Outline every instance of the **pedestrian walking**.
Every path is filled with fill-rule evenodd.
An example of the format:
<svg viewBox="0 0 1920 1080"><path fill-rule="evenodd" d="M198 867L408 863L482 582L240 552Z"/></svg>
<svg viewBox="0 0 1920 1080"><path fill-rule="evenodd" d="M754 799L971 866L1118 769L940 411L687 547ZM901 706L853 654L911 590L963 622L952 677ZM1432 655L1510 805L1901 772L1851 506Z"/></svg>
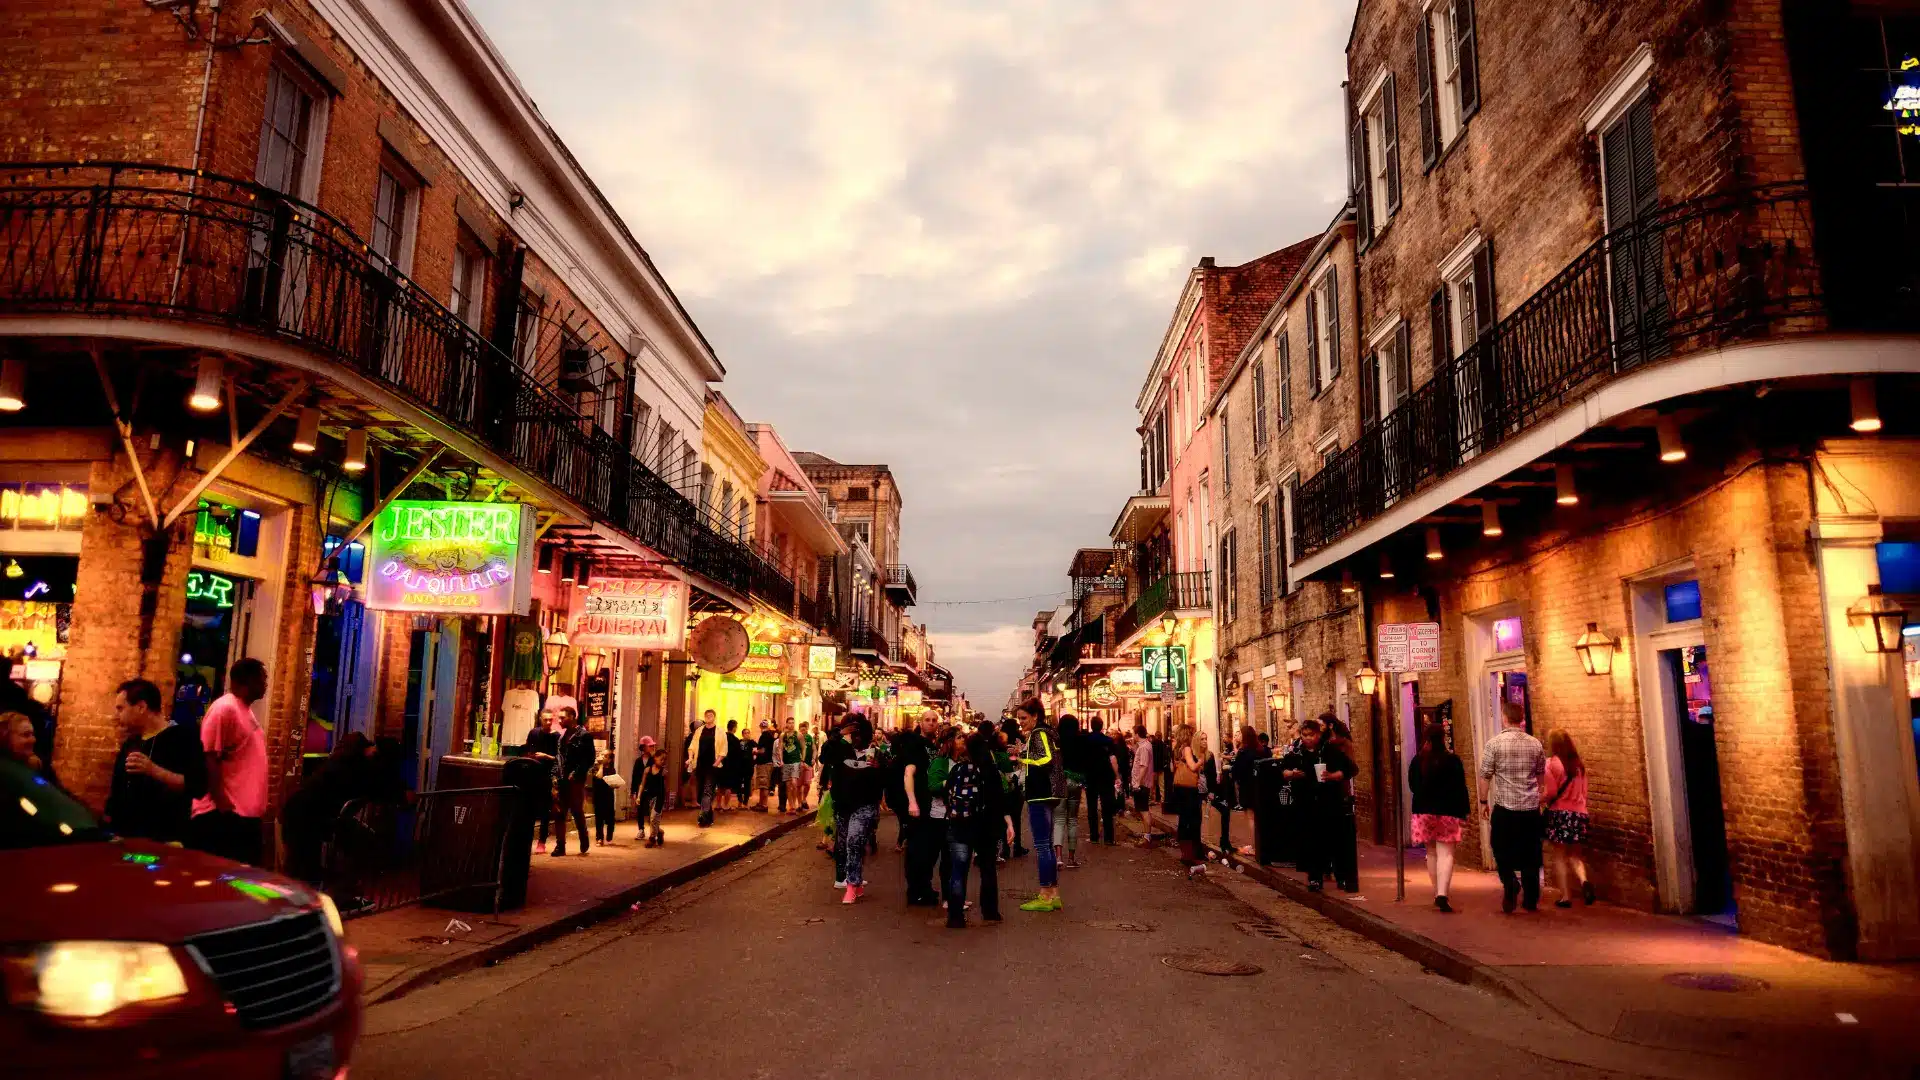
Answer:
<svg viewBox="0 0 1920 1080"><path fill-rule="evenodd" d="M872 727L865 717L856 715L852 722L848 755L834 766L834 798L841 829L844 834L844 904L855 904L865 893L864 867L868 851L868 841L874 829L885 786L885 766L878 760Z"/></svg>
<svg viewBox="0 0 1920 1080"><path fill-rule="evenodd" d="M1258 732L1250 725L1244 725L1241 729L1238 748L1231 755L1227 768L1231 781L1231 809L1238 810L1254 808L1258 802L1257 778L1259 763L1271 756L1271 751L1260 743ZM1222 819L1221 836L1221 847L1230 852L1234 850L1229 838L1230 813Z"/></svg>
<svg viewBox="0 0 1920 1080"><path fill-rule="evenodd" d="M615 815L615 781L622 780L615 767L612 753L601 753L590 777L591 796L594 809L595 833L595 842L603 846L609 844L614 839Z"/></svg>
<svg viewBox="0 0 1920 1080"><path fill-rule="evenodd" d="M189 832L194 848L236 861L257 865L261 861L263 841L262 822L267 804L268 772L264 734L251 706L266 694L267 674L263 662L250 657L237 661L229 671L228 692L212 703L201 722L200 733L207 773L207 794L196 800Z"/></svg>
<svg viewBox="0 0 1920 1080"><path fill-rule="evenodd" d="M697 821L700 829L713 825L717 792L728 749L728 737L717 728L717 712L708 708L689 734L686 769L694 778L697 802L699 809Z"/></svg>
<svg viewBox="0 0 1920 1080"><path fill-rule="evenodd" d="M759 725L759 733L752 746L752 764L751 783L755 801L750 808L755 812L770 813L768 802L773 785L773 775L777 741L770 721L762 720Z"/></svg>
<svg viewBox="0 0 1920 1080"><path fill-rule="evenodd" d="M1177 841L1182 862L1186 865L1189 877L1197 877L1204 872L1203 841L1201 835L1202 796L1201 783L1207 754L1205 735L1186 725L1179 725L1172 741L1174 755L1170 786L1162 807L1175 815Z"/></svg>
<svg viewBox="0 0 1920 1080"><path fill-rule="evenodd" d="M964 758L965 752L961 727L945 724L936 716L935 720L936 734L929 764L928 776L931 807L926 816L936 854L936 866L933 880L936 896L943 902L951 867L950 850L947 842L948 824L948 810L945 799L946 781L954 762Z"/></svg>
<svg viewBox="0 0 1920 1080"><path fill-rule="evenodd" d="M1102 718L1094 717L1088 720L1084 757L1087 770L1084 789L1087 811L1088 843L1114 844L1113 823L1118 804L1120 768L1119 752L1113 740L1104 732Z"/></svg>
<svg viewBox="0 0 1920 1080"><path fill-rule="evenodd" d="M1018 759L1021 754L1023 741L1018 722L1009 717L1002 725L996 740L999 749L996 755L996 763L1001 772L1014 823L1014 834L1003 852L1001 860L1026 856L1030 851L1022 843L1022 833L1026 816L1023 809L1024 797L1024 785L1020 781Z"/></svg>
<svg viewBox="0 0 1920 1080"><path fill-rule="evenodd" d="M589 845L584 806L589 780L597 758L595 743L591 734L581 725L573 708L563 706L558 711L562 731L559 742L557 784L559 814L555 831L555 843L550 855L558 858L566 854L566 825L569 814L576 827L580 855L588 855Z"/></svg>
<svg viewBox="0 0 1920 1080"><path fill-rule="evenodd" d="M1056 732L1046 721L1044 706L1036 699L1030 699L1019 708L1020 721L1027 736L1019 760L1025 771L1024 791L1030 831L1037 853L1038 895L1021 906L1021 910L1032 912L1060 911L1064 906L1058 888L1058 866L1052 842L1054 815L1065 793L1066 780Z"/></svg>
<svg viewBox="0 0 1920 1080"><path fill-rule="evenodd" d="M1588 878L1584 850L1589 830L1588 779L1584 764L1569 733L1562 729L1549 732L1543 787L1543 828L1545 839L1553 845L1557 884L1560 895L1555 907L1571 908L1576 883L1584 904L1593 905L1597 896Z"/></svg>
<svg viewBox="0 0 1920 1080"><path fill-rule="evenodd" d="M1320 718L1324 731L1322 757L1326 770L1322 776L1316 801L1317 827L1325 838L1327 863L1338 887L1348 894L1358 893L1357 834L1354 807L1353 780L1358 770L1352 756L1353 748L1350 730L1344 722L1330 713L1323 713Z"/></svg>
<svg viewBox="0 0 1920 1080"><path fill-rule="evenodd" d="M730 811L744 809L748 806L753 775L754 755L750 741L739 733L738 720L729 720L727 725L728 755L727 767L728 779L723 788L726 809Z"/></svg>
<svg viewBox="0 0 1920 1080"><path fill-rule="evenodd" d="M950 768L944 789L948 824L947 841L950 869L944 886L948 928L961 929L967 926L965 917L967 882L970 866L979 866L979 906L983 920L998 923L1002 918L998 903L996 852L1001 843L1011 843L1015 824L995 758L996 742L990 730L983 727L964 740L964 755Z"/></svg>
<svg viewBox="0 0 1920 1080"><path fill-rule="evenodd" d="M1411 843L1425 846L1427 871L1434 893L1433 905L1443 913L1452 911L1449 894L1457 844L1462 840L1471 805L1462 762L1445 744L1445 733L1438 723L1431 723L1422 732L1418 752L1409 766L1408 787L1411 797Z"/></svg>
<svg viewBox="0 0 1920 1080"><path fill-rule="evenodd" d="M779 746L779 758L777 764L777 782L779 786L779 811L784 814L799 814L803 795L799 785L804 753L803 739L790 716L782 724Z"/></svg>
<svg viewBox="0 0 1920 1080"><path fill-rule="evenodd" d="M1172 791L1175 762L1175 742L1158 732L1153 738L1153 758L1157 787L1156 797L1163 808L1171 812L1172 807L1167 803Z"/></svg>
<svg viewBox="0 0 1920 1080"><path fill-rule="evenodd" d="M1137 725L1131 738L1131 748L1132 756L1129 783L1134 813L1142 824L1142 846L1151 841L1152 832L1148 810L1154 778L1154 747L1146 732L1144 725Z"/></svg>
<svg viewBox="0 0 1920 1080"><path fill-rule="evenodd" d="M799 733L802 745L802 756L799 775L799 813L811 809L811 795L819 758L819 753L823 738L809 730L809 723L803 720L799 725Z"/></svg>
<svg viewBox="0 0 1920 1080"><path fill-rule="evenodd" d="M937 835L933 816L932 760L937 751L933 740L938 724L938 715L928 711L921 714L916 728L897 733L891 741L901 784L902 815L901 820L905 856L903 861L906 901L911 906L935 906L939 903L933 875L938 858Z"/></svg>
<svg viewBox="0 0 1920 1080"><path fill-rule="evenodd" d="M650 735L640 738L640 754L634 766L633 790L636 794L636 806L639 837L647 847L664 846L662 819L666 806L667 784L665 767L662 754L657 750L655 741Z"/></svg>
<svg viewBox="0 0 1920 1080"><path fill-rule="evenodd" d="M1087 763L1086 759L1087 747L1076 716L1067 713L1060 718L1058 734L1060 754L1066 783L1065 792L1054 815L1052 840L1057 868L1076 869L1081 865L1078 859L1079 813L1086 785Z"/></svg>
<svg viewBox="0 0 1920 1080"><path fill-rule="evenodd" d="M167 842L184 842L194 801L206 792L206 763L202 748L193 731L169 723L157 685L145 679L132 679L118 685L113 706L115 718L125 735L114 764L111 786L105 809L107 822L118 835ZM363 736L358 736L361 745L370 747Z"/></svg>
<svg viewBox="0 0 1920 1080"><path fill-rule="evenodd" d="M1511 701L1502 703L1503 729L1487 742L1481 753L1479 776L1490 784L1483 790L1482 807L1489 810L1491 846L1503 889L1502 912L1512 914L1517 901L1529 912L1537 910L1542 860L1542 816L1540 810L1540 787L1546 768L1546 754L1540 742L1526 731L1526 716L1520 705Z"/></svg>
<svg viewBox="0 0 1920 1080"><path fill-rule="evenodd" d="M849 737L854 720L853 716L845 716L836 721L829 717L831 736L821 750L819 778L823 814L829 821L831 850L835 865L834 887L838 890L846 887L845 813L837 797L832 794L838 768L852 753Z"/></svg>
<svg viewBox="0 0 1920 1080"><path fill-rule="evenodd" d="M540 793L531 808L537 830L537 851L544 854L548 848L550 825L553 817L555 773L558 761L559 735L556 729L556 713L549 707L542 709L535 724L526 737L525 754L547 765L545 774L536 782L540 787Z"/></svg>
<svg viewBox="0 0 1920 1080"><path fill-rule="evenodd" d="M1309 891L1322 891L1327 870L1329 842L1318 825L1317 807L1322 778L1326 771L1322 742L1325 733L1321 720L1310 718L1301 723L1296 740L1283 760L1283 777L1292 787L1291 816L1300 869L1309 877Z"/></svg>

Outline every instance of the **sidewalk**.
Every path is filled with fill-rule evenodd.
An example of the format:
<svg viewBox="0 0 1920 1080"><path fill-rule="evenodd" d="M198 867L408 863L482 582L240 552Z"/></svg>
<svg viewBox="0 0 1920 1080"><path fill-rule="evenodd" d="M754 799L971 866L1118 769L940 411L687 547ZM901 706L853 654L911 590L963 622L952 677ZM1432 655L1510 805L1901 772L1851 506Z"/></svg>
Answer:
<svg viewBox="0 0 1920 1080"><path fill-rule="evenodd" d="M698 829L693 810L671 811L665 816L666 847L643 848L633 820L620 823L612 846L595 845L585 858L571 852L562 859L534 851L526 906L498 914L461 912L417 904L349 921L346 940L358 950L368 978L364 998L370 1005L535 946L717 869L796 829L812 826L813 811L797 816L746 811L722 812L711 829ZM471 929L453 927L455 919Z"/></svg>
<svg viewBox="0 0 1920 1080"><path fill-rule="evenodd" d="M1920 1064L1920 1031L1910 1020L1920 995L1920 965L1833 963L1765 944L1701 919L1654 914L1605 904L1555 909L1556 892L1546 887L1540 912L1503 915L1499 879L1490 872L1457 868L1450 891L1455 914L1436 911L1421 849L1407 851L1407 901L1395 902L1394 849L1363 843L1359 851L1361 892L1349 897L1328 883L1326 892L1309 893L1304 875L1285 866L1264 867L1236 853L1229 856L1248 876L1447 977L1498 993L1599 1036L1644 1046L1729 1057L1803 1059L1811 1063L1877 1060L1909 1066ZM1241 811L1232 822L1236 847L1252 841L1251 815ZM1218 840L1218 816L1209 810L1202 832L1210 844ZM1156 812L1155 830L1172 833L1172 821Z"/></svg>

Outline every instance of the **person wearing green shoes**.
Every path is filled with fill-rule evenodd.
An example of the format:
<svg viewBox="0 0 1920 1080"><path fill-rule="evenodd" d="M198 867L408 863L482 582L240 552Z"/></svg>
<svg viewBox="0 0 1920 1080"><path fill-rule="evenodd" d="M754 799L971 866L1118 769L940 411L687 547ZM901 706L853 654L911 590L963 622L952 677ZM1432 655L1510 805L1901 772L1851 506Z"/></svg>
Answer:
<svg viewBox="0 0 1920 1080"><path fill-rule="evenodd" d="M1025 790L1029 824L1037 860L1039 892L1033 899L1021 905L1021 910L1031 912L1058 911L1064 907L1058 889L1056 854L1052 843L1054 812L1066 794L1065 770L1055 731L1046 721L1043 705L1037 699L1030 699L1019 707L1019 718L1027 739L1019 760L1025 768Z"/></svg>

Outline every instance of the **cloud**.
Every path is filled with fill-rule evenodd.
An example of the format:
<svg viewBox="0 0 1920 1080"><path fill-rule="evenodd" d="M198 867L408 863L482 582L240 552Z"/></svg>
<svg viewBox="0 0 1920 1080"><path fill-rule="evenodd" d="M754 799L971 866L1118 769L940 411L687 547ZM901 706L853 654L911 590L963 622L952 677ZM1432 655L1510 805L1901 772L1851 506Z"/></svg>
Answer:
<svg viewBox="0 0 1920 1080"><path fill-rule="evenodd" d="M1317 232L1331 217L1344 184L1340 95L1348 4L1223 0L1201 10L1149 0L986 0L955 6L908 0L680 3L675 0L468 0L543 110L653 254L729 368L727 394L749 419L774 423L790 447L892 465L907 499L904 546L927 599L972 600L1059 591L1073 548L1098 544L1139 475L1133 403L1188 268L1203 254L1238 263ZM976 634L1024 633L1035 603L925 608L934 629ZM961 679L977 702L1002 701L1011 684L998 653L988 685Z"/></svg>
<svg viewBox="0 0 1920 1080"><path fill-rule="evenodd" d="M932 631L929 636L940 662L954 672L956 681L963 689L971 688L973 707L991 715L997 714L1032 655L1033 633L1031 625L1004 625L978 631Z"/></svg>

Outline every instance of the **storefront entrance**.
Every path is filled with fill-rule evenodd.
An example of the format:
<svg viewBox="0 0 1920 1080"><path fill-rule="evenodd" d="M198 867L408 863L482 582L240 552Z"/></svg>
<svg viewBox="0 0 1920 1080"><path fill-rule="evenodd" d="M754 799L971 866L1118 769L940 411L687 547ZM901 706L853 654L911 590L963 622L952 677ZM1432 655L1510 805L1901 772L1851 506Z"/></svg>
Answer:
<svg viewBox="0 0 1920 1080"><path fill-rule="evenodd" d="M427 626L410 631L407 676L407 690L403 713L402 745L405 752L404 779L411 790L423 791L432 789L434 771L441 757L451 752L458 680L460 623L457 618L427 618Z"/></svg>
<svg viewBox="0 0 1920 1080"><path fill-rule="evenodd" d="M1694 645L1660 652L1660 665L1671 689L1663 700L1675 711L1668 721L1677 729L1681 771L1684 778L1686 817L1692 842L1693 912L1733 924L1735 914L1731 886L1710 677L1705 645Z"/></svg>
<svg viewBox="0 0 1920 1080"><path fill-rule="evenodd" d="M176 666L176 685L171 718L174 723L196 728L213 700L225 693L227 671L244 653L244 644L250 637L256 581L195 567L187 573L185 616L180 635Z"/></svg>

